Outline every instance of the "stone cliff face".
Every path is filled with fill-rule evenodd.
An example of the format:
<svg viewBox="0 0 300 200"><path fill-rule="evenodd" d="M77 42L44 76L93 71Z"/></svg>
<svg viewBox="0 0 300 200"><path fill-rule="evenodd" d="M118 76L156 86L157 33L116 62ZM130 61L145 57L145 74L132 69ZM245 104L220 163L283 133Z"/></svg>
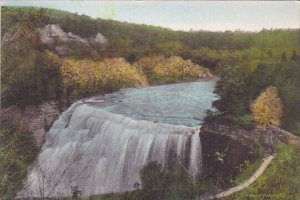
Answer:
<svg viewBox="0 0 300 200"><path fill-rule="evenodd" d="M108 45L108 41L101 33L97 33L94 37L84 38L81 37L70 32L65 32L59 25L55 24L49 24L42 28L38 28L37 30L39 34L41 41L56 52L58 54L62 56L66 56L67 52L66 46L61 43L75 43L83 45L90 47L92 46L96 46L101 49L105 49Z"/></svg>
<svg viewBox="0 0 300 200"><path fill-rule="evenodd" d="M36 142L37 146L40 147L43 143L47 132L50 128L52 124L57 118L60 113L58 103L53 101L54 102L44 102L37 106L28 106L23 110L16 106L12 106L7 108L1 109L1 120L6 120L10 122L15 125L21 125L26 128L31 132L32 132Z"/></svg>
<svg viewBox="0 0 300 200"><path fill-rule="evenodd" d="M278 141L289 143L300 144L300 140L299 137L293 135L277 127L259 128L253 128L249 130L236 127L222 125L218 122L206 122L201 128L200 136L201 136L203 163L204 167L212 173L219 173L225 177L231 176L231 177L235 176L238 171L239 166L243 164L245 160L252 161L258 158L259 156L257 151L260 145L263 155L262 156L267 156L274 153L273 144Z"/></svg>

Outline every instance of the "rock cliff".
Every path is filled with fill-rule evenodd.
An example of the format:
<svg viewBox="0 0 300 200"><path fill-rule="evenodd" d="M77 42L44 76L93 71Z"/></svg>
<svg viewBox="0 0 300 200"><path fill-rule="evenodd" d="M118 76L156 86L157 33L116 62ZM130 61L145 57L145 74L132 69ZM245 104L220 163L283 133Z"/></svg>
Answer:
<svg viewBox="0 0 300 200"><path fill-rule="evenodd" d="M75 43L90 47L92 46L96 46L97 48L104 49L108 46L108 41L101 33L97 33L94 37L84 38L81 37L70 32L66 32L59 26L61 25L53 24L49 24L42 28L38 28L37 30L39 34L41 41L60 55L63 56L67 54L66 43Z"/></svg>
<svg viewBox="0 0 300 200"><path fill-rule="evenodd" d="M222 176L226 177L235 176L238 171L237 169L243 164L245 160L253 161L260 156L266 157L275 153L274 144L279 141L287 143L292 143L298 145L300 144L300 138L277 127L272 126L264 129L263 128L255 127L249 130L237 127L223 125L216 121L208 122L202 125L200 134L201 136L203 163L204 167L212 173L221 173ZM263 155L258 155L260 150Z"/></svg>
<svg viewBox="0 0 300 200"><path fill-rule="evenodd" d="M28 106L23 110L16 106L13 106L6 108L1 109L1 120L6 120L15 125L21 125L26 128L32 133L35 139L37 146L40 147L43 143L47 132L50 128L52 124L57 118L59 114L59 107L57 102L52 101L52 102L48 101L41 104L37 106Z"/></svg>

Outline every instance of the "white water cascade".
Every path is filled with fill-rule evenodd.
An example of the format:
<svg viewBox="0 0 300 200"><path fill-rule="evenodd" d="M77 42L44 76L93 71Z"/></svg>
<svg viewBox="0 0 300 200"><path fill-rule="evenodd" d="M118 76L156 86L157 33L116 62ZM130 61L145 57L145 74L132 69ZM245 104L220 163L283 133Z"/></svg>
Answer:
<svg viewBox="0 0 300 200"><path fill-rule="evenodd" d="M141 183L139 175L140 169L148 163L154 161L160 163L163 167L167 167L172 159L176 156L194 177L201 169L201 146L199 133L200 126L190 127L183 125L175 125L158 122L132 119L123 115L110 112L104 109L100 109L82 101L75 103L66 111L60 115L58 120L55 121L47 135L46 141L38 158L31 168L23 189L19 193L18 197L46 197L71 196L72 192L71 187L75 186L82 192L81 196L88 196L97 194L116 193L133 190L136 182Z"/></svg>

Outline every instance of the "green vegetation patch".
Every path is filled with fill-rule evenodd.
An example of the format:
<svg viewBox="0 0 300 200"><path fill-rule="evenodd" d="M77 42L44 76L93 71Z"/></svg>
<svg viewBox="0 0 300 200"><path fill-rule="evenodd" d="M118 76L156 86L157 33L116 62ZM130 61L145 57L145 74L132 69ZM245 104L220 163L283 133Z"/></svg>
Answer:
<svg viewBox="0 0 300 200"><path fill-rule="evenodd" d="M223 200L250 200L254 199L267 200L293 200L300 199L300 187L299 189L300 181L300 148L295 146L282 143L277 143L275 147L277 151L277 156L263 174L251 185L245 189L226 198ZM259 164L256 162L247 167L236 180L237 183L247 179L251 176L251 173L256 170Z"/></svg>
<svg viewBox="0 0 300 200"><path fill-rule="evenodd" d="M34 140L30 132L26 131L21 127L14 127L10 125L6 125L2 123L0 131L0 199L5 200L13 199L13 198L20 189L21 188L23 179L26 177L27 173L28 167L34 160L38 153L38 149L35 145Z"/></svg>

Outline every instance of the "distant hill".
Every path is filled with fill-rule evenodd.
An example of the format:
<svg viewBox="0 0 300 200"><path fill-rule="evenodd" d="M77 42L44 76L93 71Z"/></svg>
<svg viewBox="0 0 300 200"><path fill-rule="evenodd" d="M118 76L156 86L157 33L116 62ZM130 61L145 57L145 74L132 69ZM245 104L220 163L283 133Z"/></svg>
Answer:
<svg viewBox="0 0 300 200"><path fill-rule="evenodd" d="M126 58L130 61L135 60L146 54L155 53L177 55L191 59L198 64L202 64L212 68L217 64L215 60L202 59L203 55L195 55L195 51L200 52L198 51L207 49L218 50L238 50L251 48L268 49L279 47L283 49L289 48L298 49L300 45L299 35L300 31L295 29L281 30L263 30L257 33L240 31L234 32L229 31L223 32L198 31L192 32L174 31L170 29L148 25L141 25L111 20L99 19L94 19L85 15L80 15L64 11L46 8L24 7L2 7L2 28L1 32L3 37L5 33L11 31L16 24L23 21L26 17L31 21L31 25L36 28L40 28L49 24L59 24L62 29L66 32L70 32L84 38L92 37L99 33L105 36L110 42L112 49L116 49L118 55Z"/></svg>

